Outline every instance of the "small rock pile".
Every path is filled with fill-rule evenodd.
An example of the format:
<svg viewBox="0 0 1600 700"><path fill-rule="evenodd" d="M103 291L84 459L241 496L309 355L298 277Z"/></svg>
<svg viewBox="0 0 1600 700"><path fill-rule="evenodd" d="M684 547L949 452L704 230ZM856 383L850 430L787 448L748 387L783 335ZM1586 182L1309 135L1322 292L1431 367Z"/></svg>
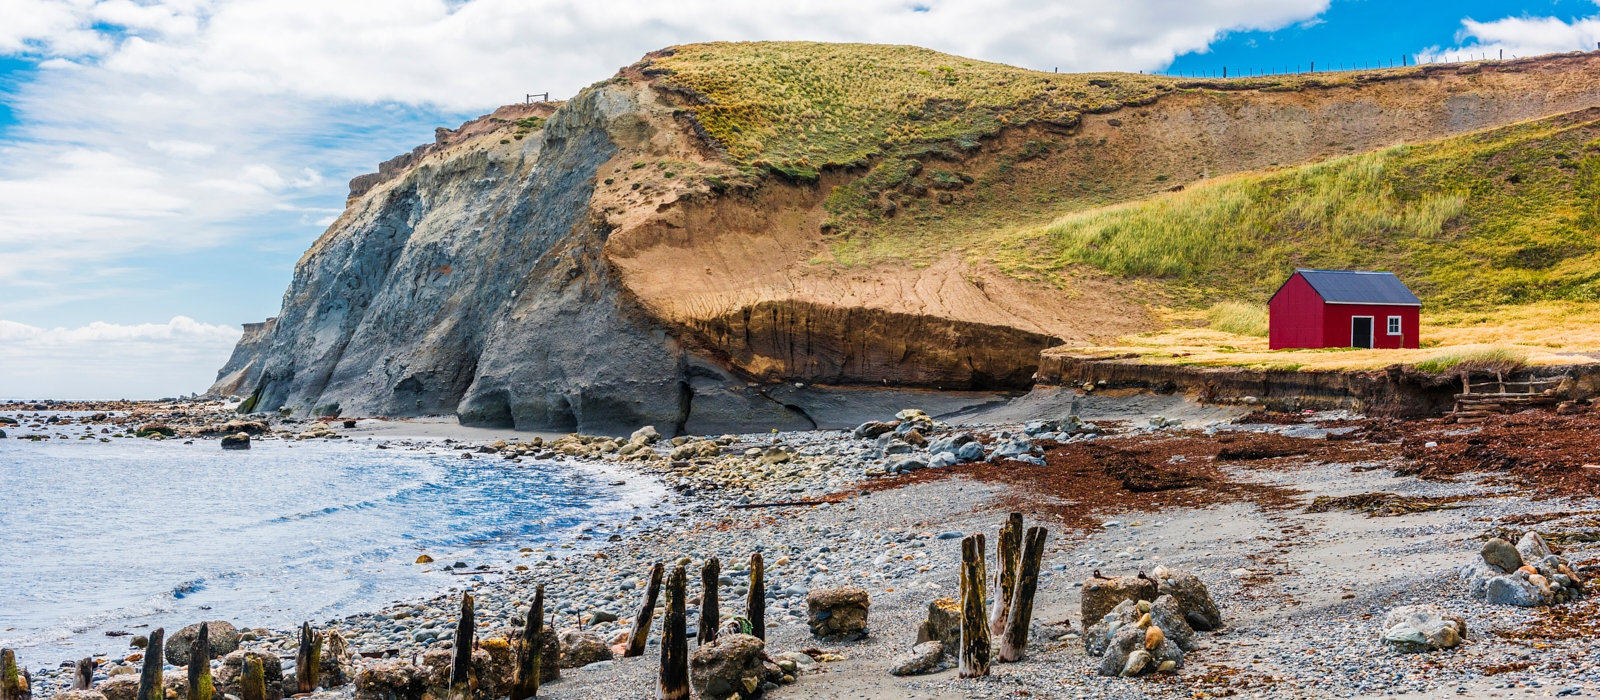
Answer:
<svg viewBox="0 0 1600 700"><path fill-rule="evenodd" d="M1459 571L1466 580L1471 597L1495 604L1533 607L1567 603L1585 594L1584 582L1565 558L1555 555L1537 532L1529 531L1523 535L1515 546L1500 538L1491 538L1483 547L1478 558L1462 567Z"/></svg>
<svg viewBox="0 0 1600 700"><path fill-rule="evenodd" d="M1222 623L1220 613L1202 582L1191 572L1157 567L1154 578L1143 575L1106 578L1097 576L1084 583L1081 604L1085 633L1084 639L1086 654L1101 659L1098 670L1099 675L1128 677L1157 673L1173 672L1183 667L1184 653L1195 648L1194 632L1218 629Z"/></svg>

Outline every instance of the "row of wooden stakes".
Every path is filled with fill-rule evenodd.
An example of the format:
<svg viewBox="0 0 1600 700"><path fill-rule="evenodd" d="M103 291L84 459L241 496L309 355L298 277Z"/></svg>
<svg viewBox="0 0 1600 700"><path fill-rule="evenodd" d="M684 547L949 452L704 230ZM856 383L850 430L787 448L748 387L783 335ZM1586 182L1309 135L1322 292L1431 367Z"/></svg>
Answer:
<svg viewBox="0 0 1600 700"><path fill-rule="evenodd" d="M961 635L958 673L962 679L989 675L993 635L1001 635L1000 662L1020 662L1026 647L1047 529L1036 526L1023 529L1023 515L1014 512L998 533L999 594L991 617L987 607L986 536L973 534L961 540L962 561L960 575ZM690 696L686 607L687 570L679 563L666 579L667 592L661 642L661 662L657 697L661 700L682 700ZM538 585L526 619L526 628L516 647L516 670L510 700L524 700L538 696L544 634L544 585ZM470 593L463 593L449 676L449 700L468 700L476 680L471 677L471 655L476 645L474 599ZM659 561L652 568L640 607L632 622L624 658L644 655L665 570ZM718 636L720 560L711 557L700 570L704 593L696 638L700 645L712 644ZM295 671L296 694L309 694L317 688L324 640L307 622L302 625ZM187 700L213 700L208 625L201 623L189 656ZM162 675L164 630L159 628L150 633L135 700L166 700ZM764 560L759 552L751 554L746 613L751 635L765 640ZM266 700L263 662L259 657L246 653L240 679L241 700ZM19 700L17 669L12 649L0 650L0 700ZM87 658L78 662L73 689L89 690L95 663Z"/></svg>

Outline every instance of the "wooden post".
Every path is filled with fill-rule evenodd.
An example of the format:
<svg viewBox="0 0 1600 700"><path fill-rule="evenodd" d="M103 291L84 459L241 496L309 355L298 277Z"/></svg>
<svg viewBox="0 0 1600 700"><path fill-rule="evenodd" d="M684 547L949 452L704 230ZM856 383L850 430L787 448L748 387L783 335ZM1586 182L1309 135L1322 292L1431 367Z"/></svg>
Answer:
<svg viewBox="0 0 1600 700"><path fill-rule="evenodd" d="M991 635L999 636L1005 626L1015 585L1023 541L1023 516L1019 513L1012 513L1000 531L997 546L997 592L994 608L991 614L990 627Z"/></svg>
<svg viewBox="0 0 1600 700"><path fill-rule="evenodd" d="M86 658L77 662L73 687L74 690L89 690L92 686L95 664L92 658Z"/></svg>
<svg viewBox="0 0 1600 700"><path fill-rule="evenodd" d="M525 629L519 646L514 684L510 694L510 700L524 700L537 696L540 678L540 665L543 648L543 626L544 584L537 585L533 602L526 618Z"/></svg>
<svg viewBox="0 0 1600 700"><path fill-rule="evenodd" d="M214 688L210 670L211 655L209 641L209 625L202 620L191 649L187 669L188 691L187 696L188 700L211 700L214 693Z"/></svg>
<svg viewBox="0 0 1600 700"><path fill-rule="evenodd" d="M643 656L653 618L665 566L658 561L652 568L643 601L633 621L628 641L628 647L624 655L625 658Z"/></svg>
<svg viewBox="0 0 1600 700"><path fill-rule="evenodd" d="M959 678L970 678L989 675L990 636L984 596L982 534L968 536L962 540L962 560L960 576L962 599L961 646L959 660Z"/></svg>
<svg viewBox="0 0 1600 700"><path fill-rule="evenodd" d="M166 700L163 681L163 656L164 628L158 628L149 634L138 688L135 700Z"/></svg>
<svg viewBox="0 0 1600 700"><path fill-rule="evenodd" d="M303 622L299 646L296 657L296 669L297 693L312 693L317 687L320 668L322 640L320 635L314 632L308 622Z"/></svg>
<svg viewBox="0 0 1600 700"><path fill-rule="evenodd" d="M13 700L20 697L21 677L15 659L15 652L10 649L0 649L0 700Z"/></svg>
<svg viewBox="0 0 1600 700"><path fill-rule="evenodd" d="M449 683L449 697L455 700L465 700L470 696L473 684L471 658L474 646L475 621L474 600L471 594L464 592L455 637Z"/></svg>
<svg viewBox="0 0 1600 700"><path fill-rule="evenodd" d="M1035 526L1028 529L1025 548L1020 565L1020 574L1001 640L999 659L1003 664L1022 660L1028 641L1033 607L1044 546L1049 531L1042 527Z"/></svg>
<svg viewBox="0 0 1600 700"><path fill-rule="evenodd" d="M716 639L720 615L719 602L720 560L714 557L708 560L702 568L701 577L703 590L701 610L697 634L697 643L701 646L713 643Z"/></svg>
<svg viewBox="0 0 1600 700"><path fill-rule="evenodd" d="M747 597L747 618L751 621L752 630L751 634L757 638L765 641L765 626L764 622L765 612L764 560L760 551L752 554L749 561L750 569L750 579Z"/></svg>
<svg viewBox="0 0 1600 700"><path fill-rule="evenodd" d="M686 700L690 695L686 617L686 569L682 564L674 567L667 586L666 611L663 622L661 661L657 700Z"/></svg>
<svg viewBox="0 0 1600 700"><path fill-rule="evenodd" d="M264 661L257 653L247 653L244 658L241 685L241 700L265 700Z"/></svg>

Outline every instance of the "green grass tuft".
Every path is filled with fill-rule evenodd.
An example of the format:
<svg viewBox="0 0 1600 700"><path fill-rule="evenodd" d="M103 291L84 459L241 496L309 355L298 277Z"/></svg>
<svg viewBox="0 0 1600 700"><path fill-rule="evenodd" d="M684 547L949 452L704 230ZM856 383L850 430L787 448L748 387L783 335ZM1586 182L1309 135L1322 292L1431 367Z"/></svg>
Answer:
<svg viewBox="0 0 1600 700"><path fill-rule="evenodd" d="M1469 346L1451 349L1417 363L1414 367L1420 371L1435 374L1464 370L1512 371L1523 366L1529 358L1529 353L1525 349L1509 346Z"/></svg>
<svg viewBox="0 0 1600 700"><path fill-rule="evenodd" d="M1269 318L1268 311L1264 306L1235 302L1219 302L1211 306L1206 314L1211 328L1224 332L1247 336L1266 337L1269 331Z"/></svg>

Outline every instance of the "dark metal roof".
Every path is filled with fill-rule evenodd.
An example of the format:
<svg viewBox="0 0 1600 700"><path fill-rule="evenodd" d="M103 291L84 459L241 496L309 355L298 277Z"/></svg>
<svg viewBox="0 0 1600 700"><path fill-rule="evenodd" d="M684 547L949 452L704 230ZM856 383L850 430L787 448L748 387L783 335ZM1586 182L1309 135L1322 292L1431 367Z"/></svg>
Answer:
<svg viewBox="0 0 1600 700"><path fill-rule="evenodd" d="M1422 302L1391 272L1299 269L1297 271L1327 303L1339 303L1420 306Z"/></svg>

